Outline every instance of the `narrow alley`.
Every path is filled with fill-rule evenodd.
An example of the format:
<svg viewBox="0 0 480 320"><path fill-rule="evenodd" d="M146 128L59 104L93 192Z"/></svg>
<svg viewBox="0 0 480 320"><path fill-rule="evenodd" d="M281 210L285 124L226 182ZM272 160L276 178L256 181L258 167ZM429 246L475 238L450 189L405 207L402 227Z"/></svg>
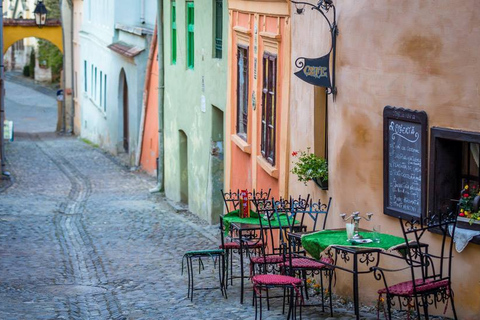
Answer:
<svg viewBox="0 0 480 320"><path fill-rule="evenodd" d="M14 184L0 193L0 268L2 275L0 286L0 319L254 319L254 310L251 306L251 285L247 286L247 299L244 305L239 304L238 280L228 291L228 299L223 299L219 290L195 292L193 304L187 297L186 275L181 274L183 252L194 249L213 248L218 244L218 225L210 226L186 211L178 212L159 194L151 194L147 191L155 185L155 179L141 173L130 171L111 156L75 137L67 137L45 132L17 132L15 141L7 144L8 162ZM8 83L7 88L21 89L24 94L10 95L7 104L7 112L39 93L20 84ZM208 267L200 276L196 276L196 284L209 286L217 280ZM46 128L53 118L36 117L35 128ZM280 306L267 313L269 319L283 319ZM303 311L305 317L310 313L310 319L321 319L317 308ZM49 106L32 106L32 109L50 110ZM335 315L349 319L354 316L342 315L341 309Z"/></svg>

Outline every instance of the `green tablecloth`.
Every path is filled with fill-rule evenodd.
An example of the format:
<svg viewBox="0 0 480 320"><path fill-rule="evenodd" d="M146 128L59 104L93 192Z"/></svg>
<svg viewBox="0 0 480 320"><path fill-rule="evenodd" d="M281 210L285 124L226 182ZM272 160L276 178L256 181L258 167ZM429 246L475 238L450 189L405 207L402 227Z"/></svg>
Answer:
<svg viewBox="0 0 480 320"><path fill-rule="evenodd" d="M302 236L302 245L307 252L315 259L319 259L322 252L331 246L335 245L370 248L378 248L382 250L391 250L400 245L405 244L405 238L379 233L380 242L378 243L373 242L369 243L352 245L347 239L346 230L324 230L318 232ZM371 239L374 233L370 232L360 232L358 233L367 239Z"/></svg>
<svg viewBox="0 0 480 320"><path fill-rule="evenodd" d="M228 213L223 217L223 222L225 229L225 235L227 235L229 230L230 225L232 222L250 224L256 225L260 225L258 214L250 209L250 218L239 218L239 210L235 210ZM289 226L288 222L287 217L284 213L279 214L281 226L285 228ZM279 223L276 218L271 221L271 227L278 227ZM267 220L263 220L262 226L263 224L267 229L269 225ZM295 223L299 223L297 220Z"/></svg>

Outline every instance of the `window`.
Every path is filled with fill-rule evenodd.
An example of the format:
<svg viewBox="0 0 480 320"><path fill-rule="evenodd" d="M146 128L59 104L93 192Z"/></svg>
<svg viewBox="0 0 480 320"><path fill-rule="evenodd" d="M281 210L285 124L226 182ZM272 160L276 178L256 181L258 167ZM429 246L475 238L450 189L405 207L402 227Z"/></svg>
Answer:
<svg viewBox="0 0 480 320"><path fill-rule="evenodd" d="M94 80L95 78L94 83L94 96L93 98L95 102L97 98L97 67L95 67L95 73L93 74L95 74L94 78L95 76Z"/></svg>
<svg viewBox="0 0 480 320"><path fill-rule="evenodd" d="M103 104L103 95L102 97L103 93L103 73L104 72L100 71L100 88L99 93L100 97L99 102L101 107Z"/></svg>
<svg viewBox="0 0 480 320"><path fill-rule="evenodd" d="M107 76L105 73L104 78L104 93L103 98L104 96L104 102L103 104L104 108L104 112L106 112L107 100Z"/></svg>
<svg viewBox="0 0 480 320"><path fill-rule="evenodd" d="M222 46L223 24L223 0L215 0L214 15L214 57L220 59L222 58Z"/></svg>
<svg viewBox="0 0 480 320"><path fill-rule="evenodd" d="M84 60L84 92L88 92L87 88L88 90L87 84L88 80L87 75L88 77L87 66L87 62L88 61Z"/></svg>
<svg viewBox="0 0 480 320"><path fill-rule="evenodd" d="M263 78L262 101L261 141L261 151L262 155L271 165L275 166L275 139L276 127L275 123L276 119L276 88L277 66L277 56L270 54L264 54L263 61Z"/></svg>
<svg viewBox="0 0 480 320"><path fill-rule="evenodd" d="M189 1L186 3L187 7L187 66L190 70L194 68L194 3L193 1Z"/></svg>
<svg viewBox="0 0 480 320"><path fill-rule="evenodd" d="M429 212L438 212L446 208L455 209L462 190L466 183L471 186L479 186L480 182L480 133L476 132L469 132L443 128L437 128L435 127L431 129L430 169L429 172L430 176L429 183ZM467 222L461 222L469 229L480 230L480 224L475 224L469 226ZM471 242L480 244L480 237L476 236Z"/></svg>
<svg viewBox="0 0 480 320"><path fill-rule="evenodd" d="M248 114L248 73L249 63L248 54L249 52L248 47L238 46L237 49L237 126L236 131L239 136L247 142Z"/></svg>
<svg viewBox="0 0 480 320"><path fill-rule="evenodd" d="M176 1L171 1L171 62L172 64L176 64L177 54L177 36L176 15Z"/></svg>
<svg viewBox="0 0 480 320"><path fill-rule="evenodd" d="M90 73L91 78L91 82L90 89L91 87L90 96L91 98L93 94L93 88L94 88L93 84L94 68L93 63L91 66L91 75Z"/></svg>

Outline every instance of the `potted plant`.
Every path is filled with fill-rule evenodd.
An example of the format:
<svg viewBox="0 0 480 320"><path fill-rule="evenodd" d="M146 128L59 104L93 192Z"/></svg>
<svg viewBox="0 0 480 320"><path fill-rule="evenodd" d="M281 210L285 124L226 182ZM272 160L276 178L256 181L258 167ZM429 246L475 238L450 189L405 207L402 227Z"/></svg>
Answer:
<svg viewBox="0 0 480 320"><path fill-rule="evenodd" d="M298 155L298 161L294 162L294 166L291 172L297 176L298 180L303 182L306 186L308 181L313 180L321 189L326 190L328 189L328 165L327 160L314 154L310 152L310 148L307 148L307 151L296 151L292 152L292 156L297 157Z"/></svg>
<svg viewBox="0 0 480 320"><path fill-rule="evenodd" d="M459 215L458 220L462 222L468 222L470 225L475 224L480 224L480 214L479 210L480 200L480 189L476 186L469 187L469 185L465 185L464 189L460 192L459 207Z"/></svg>

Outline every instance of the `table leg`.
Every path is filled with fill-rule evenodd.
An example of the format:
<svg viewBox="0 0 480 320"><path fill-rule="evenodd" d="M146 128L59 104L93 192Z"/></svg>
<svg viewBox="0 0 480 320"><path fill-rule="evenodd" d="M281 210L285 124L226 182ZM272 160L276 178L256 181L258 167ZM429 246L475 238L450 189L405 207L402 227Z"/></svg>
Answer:
<svg viewBox="0 0 480 320"><path fill-rule="evenodd" d="M243 252L243 248L242 233L240 229L239 233L240 245L240 270L241 288L240 303L243 304L244 292L244 265Z"/></svg>
<svg viewBox="0 0 480 320"><path fill-rule="evenodd" d="M358 255L354 254L353 265L353 290L354 306L354 310L356 317L357 320L360 320L359 307L358 278L358 265L357 256Z"/></svg>

